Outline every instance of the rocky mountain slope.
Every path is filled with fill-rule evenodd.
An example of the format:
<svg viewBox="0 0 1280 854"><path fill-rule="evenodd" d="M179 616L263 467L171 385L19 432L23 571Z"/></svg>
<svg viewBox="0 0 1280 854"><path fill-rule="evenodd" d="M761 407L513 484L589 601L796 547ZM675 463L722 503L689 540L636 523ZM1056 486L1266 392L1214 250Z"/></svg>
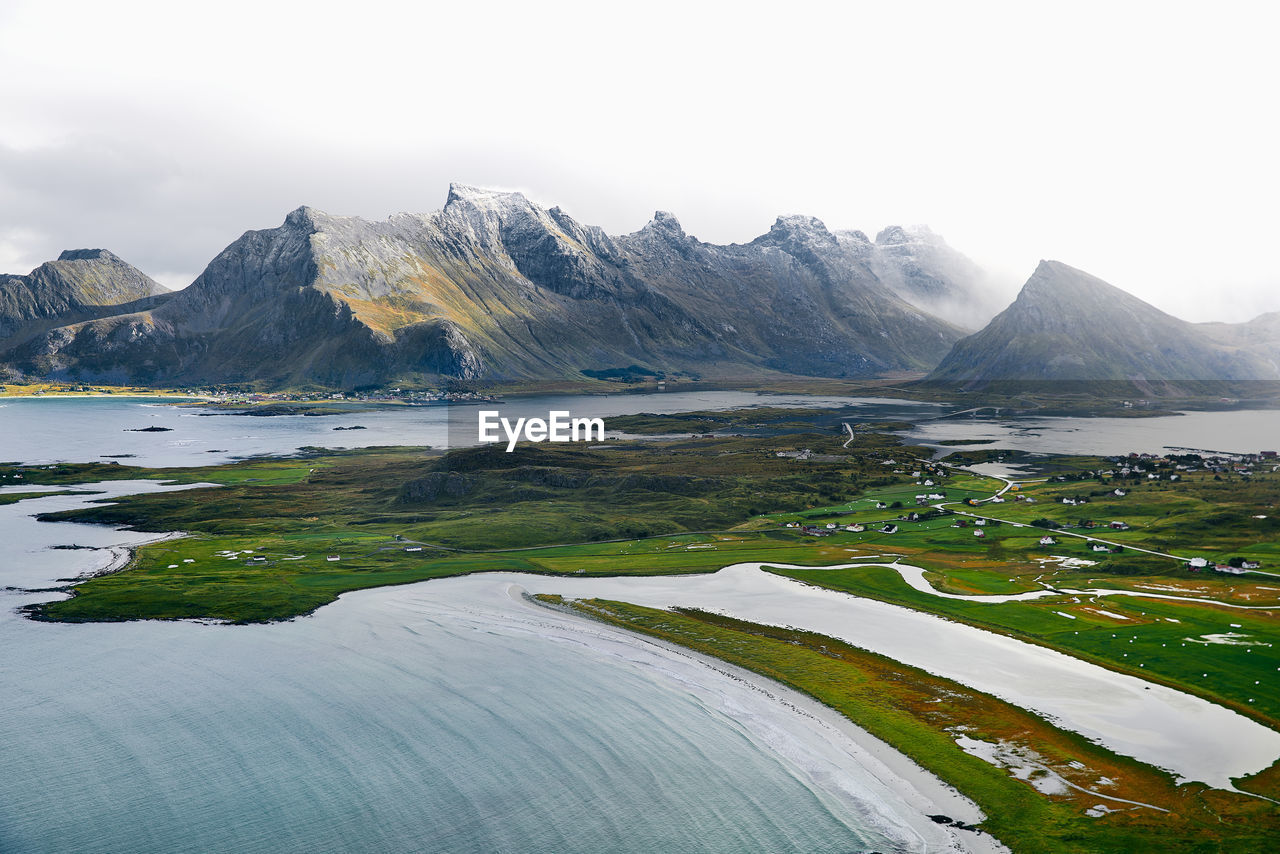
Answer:
<svg viewBox="0 0 1280 854"><path fill-rule="evenodd" d="M27 275L0 275L0 351L14 348L58 326L149 308L161 303L168 290L110 252L102 249L84 249L63 252L57 260L44 263Z"/></svg>
<svg viewBox="0 0 1280 854"><path fill-rule="evenodd" d="M108 380L356 385L413 377L540 379L578 376L578 372L636 365L659 371L695 371L705 376L730 376L773 371L820 376L867 376L931 368L963 332L903 299L876 274L865 238L833 234L816 218L784 217L751 243L723 246L704 243L686 234L674 216L661 212L637 233L615 237L575 221L559 208L543 209L520 195L454 185L443 210L374 222L299 208L278 228L248 232L217 256L191 286L156 305L123 306L119 313L61 324L22 342L8 359L27 372Z"/></svg>
<svg viewBox="0 0 1280 854"><path fill-rule="evenodd" d="M903 299L918 308L967 328L977 330L987 323L1008 301L1008 292L1002 290L989 274L967 257L947 244L943 238L924 226L903 227L891 226L880 231L872 244L861 232L840 232L841 237L852 242L863 241L869 266L881 281Z"/></svg>
<svg viewBox="0 0 1280 854"><path fill-rule="evenodd" d="M979 332L958 342L925 381L973 386L997 382L1090 381L1157 382L1280 379L1276 367L1253 348L1242 344L1232 327L1214 334L1202 325L1184 322L1099 279L1058 261L1042 261L1012 304Z"/></svg>

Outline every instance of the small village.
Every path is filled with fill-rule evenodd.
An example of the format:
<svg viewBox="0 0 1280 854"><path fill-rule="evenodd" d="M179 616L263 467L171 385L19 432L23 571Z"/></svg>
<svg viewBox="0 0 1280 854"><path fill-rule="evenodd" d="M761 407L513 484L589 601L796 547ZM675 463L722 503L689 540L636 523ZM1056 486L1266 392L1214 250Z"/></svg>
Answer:
<svg viewBox="0 0 1280 854"><path fill-rule="evenodd" d="M186 397L219 404L244 405L279 402L298 403L325 403L342 402L365 403L427 404L498 401L497 397L476 391L453 389L416 389L396 388L343 392L259 392L236 386L202 386L176 387L164 389L83 384L79 383L26 385L12 384L0 386L0 394L15 396L105 395L117 396L154 395L172 397Z"/></svg>
<svg viewBox="0 0 1280 854"><path fill-rule="evenodd" d="M869 519L865 511L850 505L846 513L859 517L855 520L814 523L790 520L784 525L808 537L824 538L844 534L871 536L900 534L908 526L952 516L949 527L970 534L974 540L987 541L999 526L1045 529L1034 545L1041 549L1062 548L1066 536L1100 559L1132 551L1179 560L1189 572L1209 571L1236 576L1264 568L1261 558L1239 555L1177 557L1168 551L1191 547L1185 542L1162 551L1144 547L1141 540L1117 542L1110 538L1117 534L1139 533L1128 520L1107 518L1052 518L1046 513L1030 519L1021 511L1002 514L1011 518L997 518L996 504L1020 509L1046 501L1058 507L1085 507L1103 501L1110 509L1142 486L1170 489L1188 476L1220 482L1233 477L1242 481L1280 471L1277 452L1269 450L1246 453L1229 453L1176 448L1181 452L1164 455L1137 452L1102 458L1107 467L1021 479L1004 479L1004 486L992 494L976 495L946 486L965 470L937 461L912 460L913 469L892 458L881 461L899 475L910 476L920 491L911 496L885 495L884 499L867 499L876 511L889 511ZM1090 482L1096 485L1087 492L1060 495L1064 484ZM818 456L807 450L784 454L801 462ZM1253 520L1264 520L1267 514L1255 514ZM917 509L906 509L909 497Z"/></svg>

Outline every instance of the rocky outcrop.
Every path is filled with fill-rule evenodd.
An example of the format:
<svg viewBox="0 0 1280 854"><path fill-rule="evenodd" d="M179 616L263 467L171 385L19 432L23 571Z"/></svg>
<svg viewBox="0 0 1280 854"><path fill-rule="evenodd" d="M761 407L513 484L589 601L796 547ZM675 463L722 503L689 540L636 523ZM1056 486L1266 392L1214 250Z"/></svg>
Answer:
<svg viewBox="0 0 1280 854"><path fill-rule="evenodd" d="M474 484L471 478L457 472L447 472L440 471L429 473L423 477L406 482L402 485L398 499L399 503L427 503L435 501L442 497L453 498L465 496L473 490Z"/></svg>

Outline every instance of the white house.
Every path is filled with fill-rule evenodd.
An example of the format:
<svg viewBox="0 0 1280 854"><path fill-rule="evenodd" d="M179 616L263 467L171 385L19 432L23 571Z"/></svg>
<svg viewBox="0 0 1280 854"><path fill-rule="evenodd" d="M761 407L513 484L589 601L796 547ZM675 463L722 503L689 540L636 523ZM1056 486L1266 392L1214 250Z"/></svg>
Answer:
<svg viewBox="0 0 1280 854"><path fill-rule="evenodd" d="M1194 557L1189 562L1189 567L1193 569L1203 569L1208 565L1208 561L1202 557Z"/></svg>
<svg viewBox="0 0 1280 854"><path fill-rule="evenodd" d="M1047 546L1056 545L1057 541L1053 537L1046 535L1041 538L1039 542L1041 546Z"/></svg>
<svg viewBox="0 0 1280 854"><path fill-rule="evenodd" d="M980 529L975 529L973 533L975 537L981 538L985 538L986 535L984 530Z"/></svg>

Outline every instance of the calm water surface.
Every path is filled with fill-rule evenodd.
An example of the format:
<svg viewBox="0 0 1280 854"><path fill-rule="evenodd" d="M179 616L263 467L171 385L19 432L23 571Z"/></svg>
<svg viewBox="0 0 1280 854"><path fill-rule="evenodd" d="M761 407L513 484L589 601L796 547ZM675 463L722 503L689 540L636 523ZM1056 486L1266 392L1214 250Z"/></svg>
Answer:
<svg viewBox="0 0 1280 854"><path fill-rule="evenodd" d="M1280 410L1245 410L1226 412L1188 412L1178 415L1143 418L1084 418L1066 417L1003 419L960 417L922 421L906 434L914 441L930 444L946 440L992 440L990 445L974 446L1012 449L1038 453L1093 455L1115 455L1133 452L1163 453L1171 449L1185 448L1232 453L1255 453L1265 450L1280 450Z"/></svg>
<svg viewBox="0 0 1280 854"><path fill-rule="evenodd" d="M574 581L483 576L354 594L306 619L270 626L235 627L182 624L44 625L17 617L17 606L51 595L26 591L118 560L113 551L51 551L51 545L125 546L149 538L94 526L35 523L30 514L77 505L85 497L51 495L0 508L0 722L0 851L328 851L597 852L936 850L948 842L923 815L927 801L833 728L679 653L531 606L504 591L519 582L533 589L576 589ZM0 459L28 462L87 461L123 453L140 466L191 466L308 446L441 445L446 438L444 408L396 409L329 417L200 416L198 410L136 398L9 400L0 405ZM1006 664L985 670L1046 703L1044 708L1137 755L1154 755L1184 737L1178 773L1215 782L1277 746L1244 719L1194 700L1190 726L1176 715L1181 699L1131 687L1015 647ZM1041 452L1112 453L1180 446L1232 451L1266 450L1280 442L1280 412L1232 412L1149 419L942 420L924 422L911 434L918 439L993 438L1005 447ZM705 392L639 396L526 398L507 405L505 415L541 414L555 408L591 416L771 405L863 406L860 420L928 418L940 408L906 402ZM785 603L771 582L726 576L718 580L640 579L621 593L652 604L726 604L765 621ZM803 610L818 628L864 627L857 641L895 656L927 657L932 621L896 638L901 618L864 609L853 619L819 595L805 593ZM1067 671L1113 699L1111 720L1075 691L1053 689ZM112 494L157 489L156 484L105 484ZM151 425L169 432L126 432ZM1018 681L1029 667L1044 675Z"/></svg>
<svg viewBox="0 0 1280 854"><path fill-rule="evenodd" d="M0 401L0 461L35 463L104 461L114 457L125 463L154 467L210 465L259 454L289 454L303 447L346 448L393 445L444 447L474 433L474 413L483 407L471 405L405 406L330 416L281 416L263 417L217 414L198 406L178 406L146 398L16 398ZM498 404L484 404L484 409L499 409L505 418L546 417L551 410L568 410L576 417L610 417L627 414L721 410L751 406L806 407L858 407L860 420L893 420L934 415L943 410L936 405L884 399L768 394L727 391L617 395L551 395L517 398ZM165 428L165 432L134 432L150 427ZM458 429L459 421L465 421L468 429ZM334 430L354 426L362 430Z"/></svg>
<svg viewBox="0 0 1280 854"><path fill-rule="evenodd" d="M0 851L359 851L561 852L926 850L947 844L948 833L921 817L933 807L886 769L838 730L680 654L531 606L520 600L459 589L448 598L384 590L293 623L262 627L201 626L193 624L47 625L21 619L16 608L49 595L24 591L117 563L124 549L156 538L97 526L35 523L31 515L83 505L87 497L55 494L0 508L1 643L7 652L0 674L0 763ZM151 466L191 466L308 446L443 445L448 407L398 408L331 417L200 416L201 409L157 404L153 399L10 399L0 409L0 459L28 462L85 461L127 454L121 461ZM562 408L592 416L745 406L862 406L892 418L912 403L721 393L522 399L501 408L516 418ZM163 489L151 481L91 485L102 497ZM98 550L52 550L70 543Z"/></svg>
<svg viewBox="0 0 1280 854"><path fill-rule="evenodd" d="M88 499L56 494L0 508L7 558L0 566L0 649L4 650L0 672L0 851L9 852L549 852L941 851L950 834L923 817L939 799L951 815L977 817L964 802L949 803L942 787L915 789L820 714L800 714L792 703L690 657L613 630L531 605L492 582L370 590L291 623L242 627L189 623L41 624L19 618L15 606L49 596L17 590L104 565L110 552L49 550L54 543L139 543L147 538L99 527L33 522L29 514L74 506ZM155 483L97 484L109 493L156 490Z"/></svg>

